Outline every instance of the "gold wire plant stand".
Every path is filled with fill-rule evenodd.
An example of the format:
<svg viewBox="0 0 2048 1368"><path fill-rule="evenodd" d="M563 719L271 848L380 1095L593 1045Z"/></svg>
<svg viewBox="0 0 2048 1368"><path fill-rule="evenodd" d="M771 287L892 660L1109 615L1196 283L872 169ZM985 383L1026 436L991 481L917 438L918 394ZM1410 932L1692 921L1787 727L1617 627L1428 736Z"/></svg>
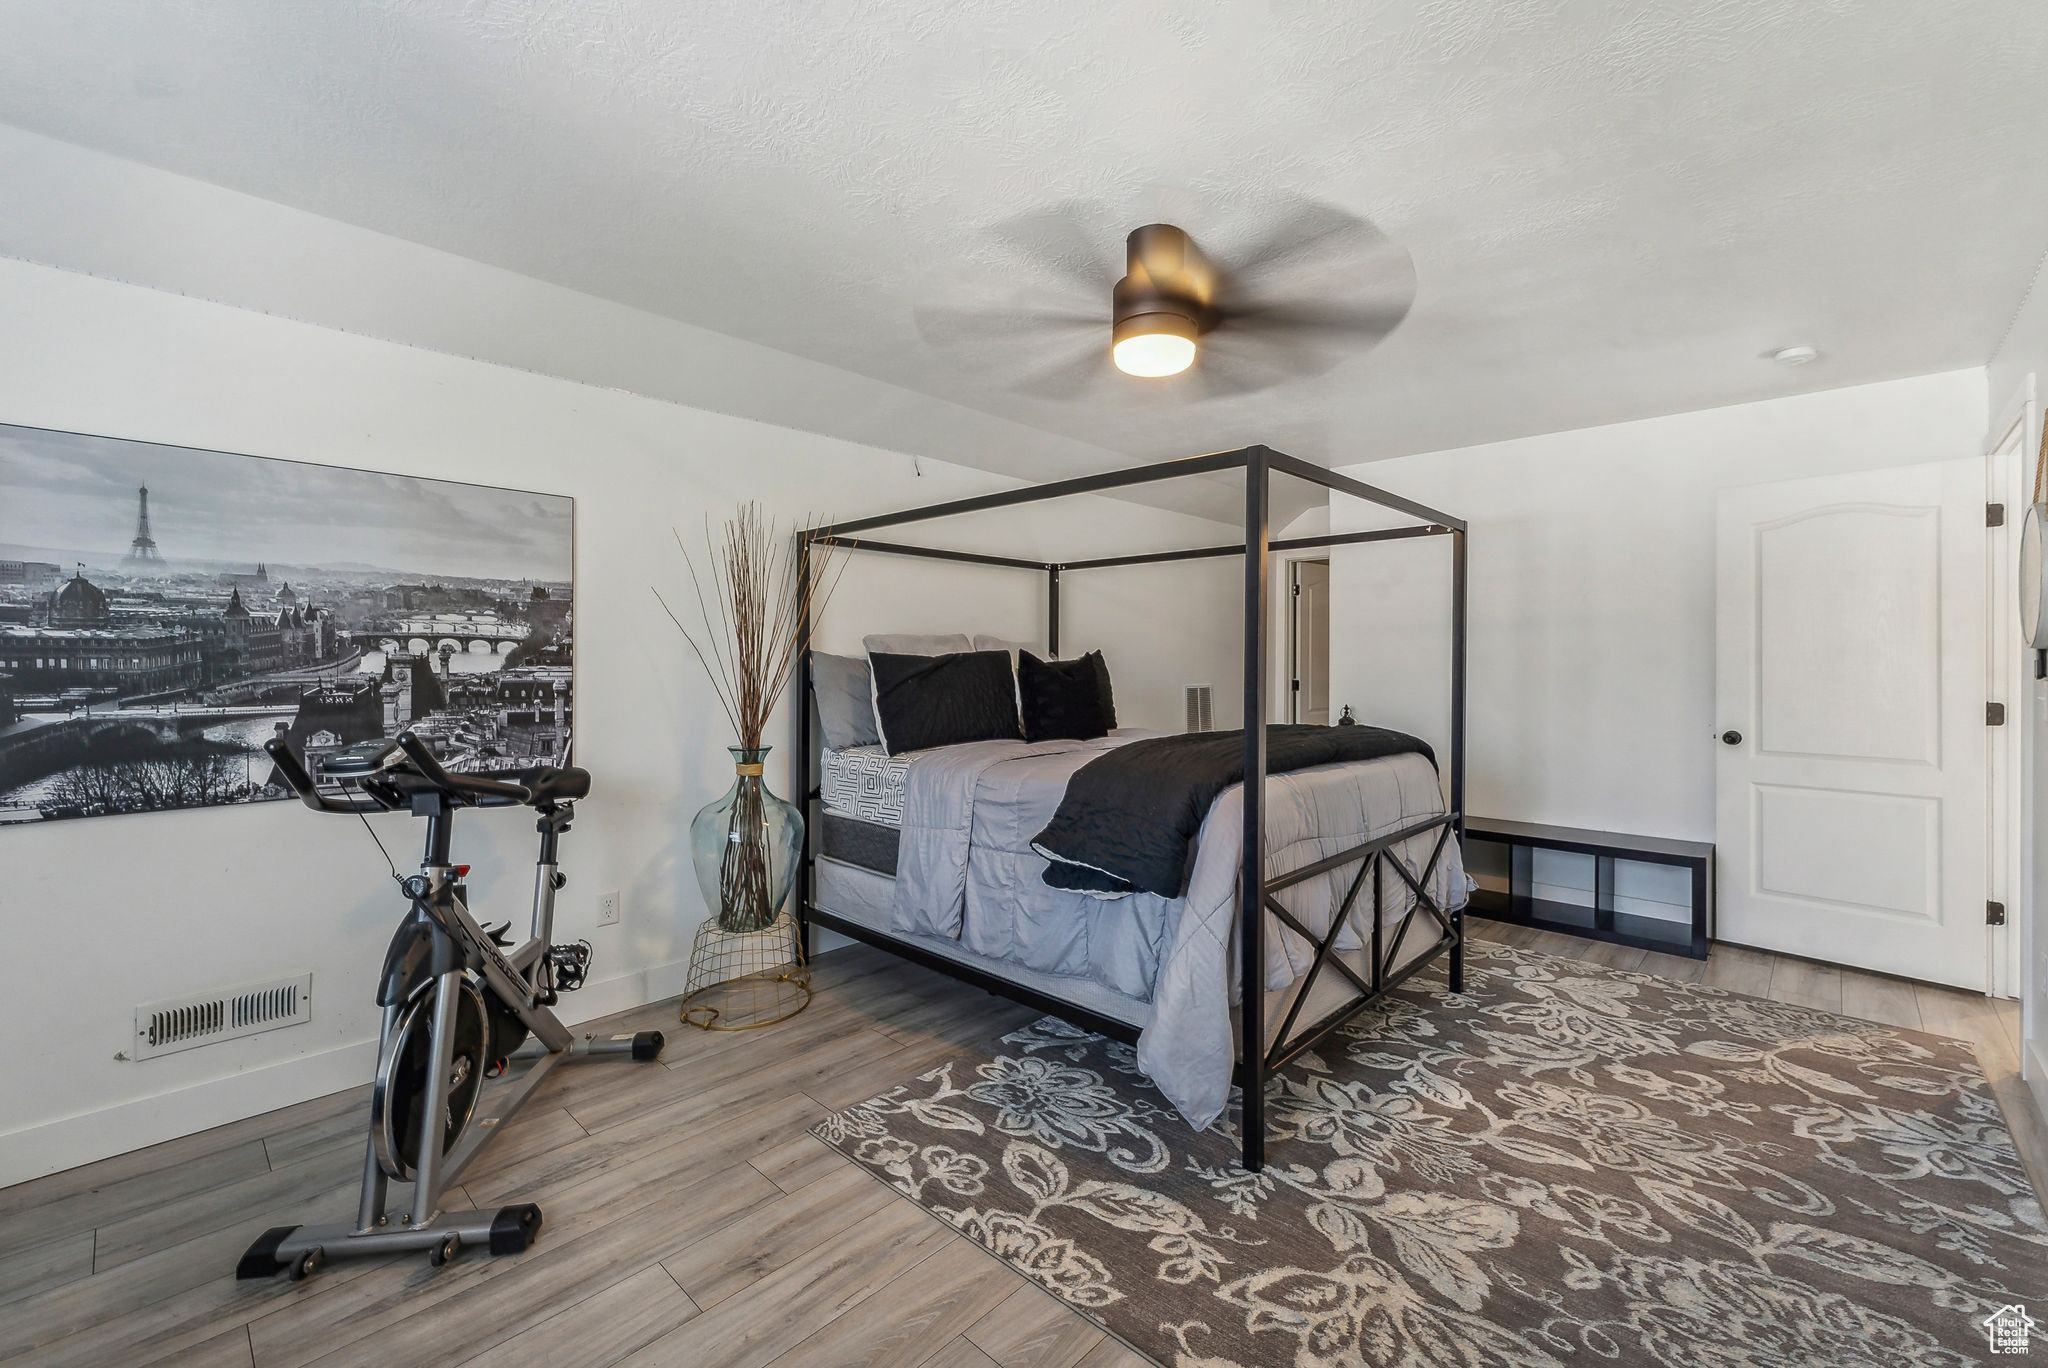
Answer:
<svg viewBox="0 0 2048 1368"><path fill-rule="evenodd" d="M811 979L795 918L785 910L766 929L733 932L720 927L715 916L699 927L694 940L686 991L681 1004L680 1019L684 1024L711 1031L744 1031L772 1025L798 1015L812 999Z"/></svg>

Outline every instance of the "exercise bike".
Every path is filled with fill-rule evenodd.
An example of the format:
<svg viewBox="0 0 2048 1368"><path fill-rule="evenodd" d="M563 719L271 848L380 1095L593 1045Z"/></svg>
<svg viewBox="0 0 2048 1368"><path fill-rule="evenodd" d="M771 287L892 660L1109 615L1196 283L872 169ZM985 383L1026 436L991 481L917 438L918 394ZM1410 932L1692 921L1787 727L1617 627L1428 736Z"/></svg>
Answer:
<svg viewBox="0 0 2048 1368"><path fill-rule="evenodd" d="M557 868L558 846L591 782L587 770L538 766L509 779L450 773L417 736L409 733L334 751L318 767L334 792L324 793L279 738L264 746L287 784L314 811L352 815L404 810L427 819L422 872L398 880L410 907L386 953L376 1000L383 1011L360 1198L354 1224L274 1227L255 1241L237 1263L237 1278L308 1277L330 1259L423 1250L437 1267L468 1246L487 1246L492 1256L523 1253L541 1229L542 1212L530 1202L488 1210L442 1211L440 1201L491 1136L500 1132L555 1066L565 1061L605 1057L658 1058L665 1040L658 1030L611 1037L574 1036L550 1009L561 992L580 986L588 965L588 946L551 946L554 896L567 881ZM487 930L471 915L463 881L470 867L451 862L451 822L456 809L516 806L535 808L539 841L530 938L513 948L501 927ZM387 1185L395 1180L414 1184L409 1211L386 1213ZM487 1090L486 1080L508 1075L514 1060L531 1062L517 1079Z"/></svg>

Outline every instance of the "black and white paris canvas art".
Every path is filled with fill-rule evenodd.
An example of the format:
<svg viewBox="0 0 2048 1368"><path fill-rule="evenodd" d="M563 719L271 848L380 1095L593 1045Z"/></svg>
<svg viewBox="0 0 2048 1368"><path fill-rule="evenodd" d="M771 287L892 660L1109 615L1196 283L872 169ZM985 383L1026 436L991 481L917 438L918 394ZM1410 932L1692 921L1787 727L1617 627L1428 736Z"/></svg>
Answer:
<svg viewBox="0 0 2048 1368"><path fill-rule="evenodd" d="M280 734L309 765L339 747L412 730L453 770L486 774L564 761L572 726L573 500L567 497L0 424L0 825L233 804L290 796L261 746Z"/></svg>

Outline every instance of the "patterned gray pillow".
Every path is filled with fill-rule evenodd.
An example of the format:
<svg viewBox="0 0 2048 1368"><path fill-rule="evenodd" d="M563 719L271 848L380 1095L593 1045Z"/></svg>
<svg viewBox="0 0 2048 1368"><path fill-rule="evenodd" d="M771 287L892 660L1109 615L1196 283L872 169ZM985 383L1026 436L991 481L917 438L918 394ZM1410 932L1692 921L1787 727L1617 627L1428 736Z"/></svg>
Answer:
<svg viewBox="0 0 2048 1368"><path fill-rule="evenodd" d="M841 750L855 746L880 744L866 659L813 652L812 661L813 689L826 748Z"/></svg>

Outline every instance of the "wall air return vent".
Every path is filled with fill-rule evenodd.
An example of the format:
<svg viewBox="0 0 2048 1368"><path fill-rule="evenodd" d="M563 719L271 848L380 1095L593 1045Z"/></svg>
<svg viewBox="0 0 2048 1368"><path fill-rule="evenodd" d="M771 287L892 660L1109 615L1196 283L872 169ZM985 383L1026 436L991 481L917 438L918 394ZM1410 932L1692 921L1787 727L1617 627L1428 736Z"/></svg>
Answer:
<svg viewBox="0 0 2048 1368"><path fill-rule="evenodd" d="M1185 716L1184 729L1188 732L1205 732L1213 729L1212 685L1204 684L1191 684L1184 686L1184 708Z"/></svg>
<svg viewBox="0 0 2048 1368"><path fill-rule="evenodd" d="M311 977L308 973L140 1005L134 1010L135 1038L128 1057L139 1060L310 1021Z"/></svg>

